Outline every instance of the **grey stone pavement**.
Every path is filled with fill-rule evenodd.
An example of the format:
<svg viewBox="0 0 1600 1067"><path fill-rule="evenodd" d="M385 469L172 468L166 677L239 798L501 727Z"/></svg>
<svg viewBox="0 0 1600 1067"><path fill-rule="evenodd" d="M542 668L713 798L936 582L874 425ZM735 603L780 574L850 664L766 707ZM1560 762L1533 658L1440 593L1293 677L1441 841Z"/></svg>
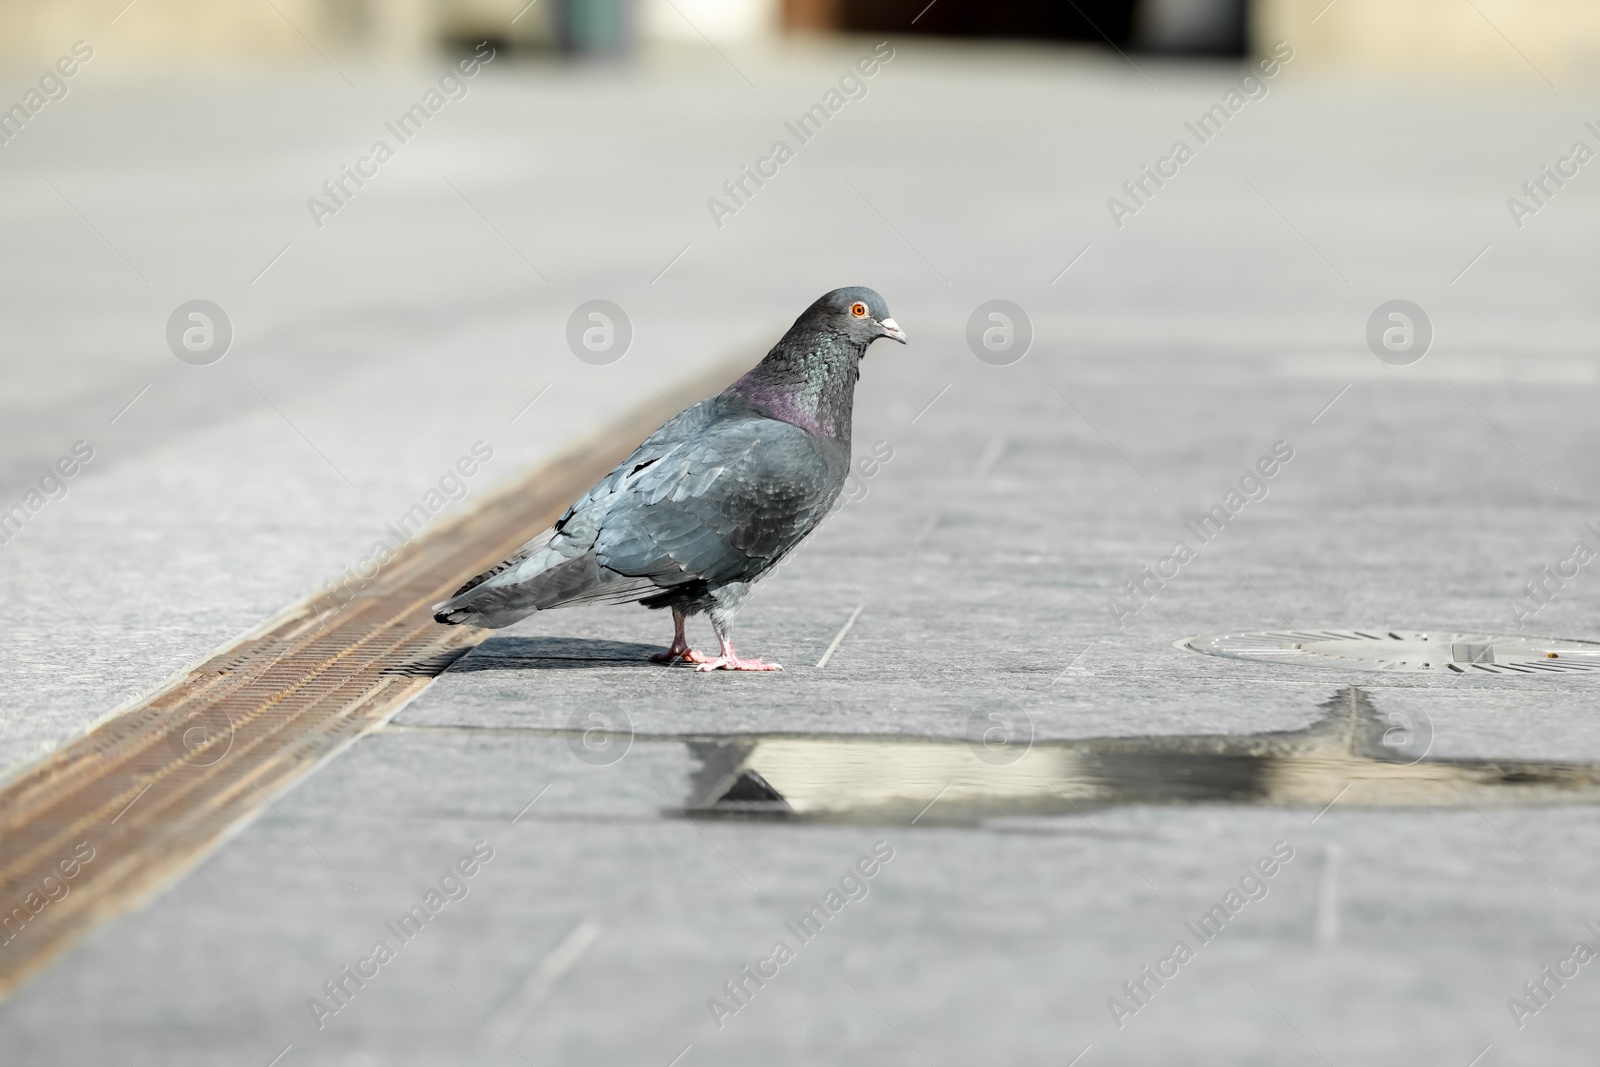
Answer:
<svg viewBox="0 0 1600 1067"><path fill-rule="evenodd" d="M1372 674L1210 659L1172 647L1186 635L1289 626L1509 632L1524 582L1563 558L1596 508L1593 269L1600 192L1583 173L1519 231L1504 200L1581 136L1597 100L1585 86L1342 84L1287 70L1119 231L1104 202L1226 93L1238 72L1056 52L905 46L854 102L719 231L703 205L873 42L765 54L663 57L629 70L496 63L320 232L302 202L438 75L433 69L288 72L88 74L72 96L1 153L4 492L12 500L78 438L97 449L83 475L1 552L0 758L13 769L335 575L478 438L497 449L481 484L513 475L694 370L768 344L808 300L840 283L878 287L914 343L870 354L857 400L857 455L884 441L894 457L745 607L740 648L787 664L781 676L704 676L641 663L669 621L634 608L553 613L492 637L374 735L317 773L147 907L100 930L0 1007L5 1061L31 1064L854 1063L1561 1064L1590 1062L1600 982L1586 966L1518 1029L1505 1003L1600 921L1592 809L1121 806L1065 816L881 825L679 819L698 765L689 739L767 732L966 738L973 715L1026 712L1037 738L1253 732L1304 726L1353 682L1380 713L1426 714L1438 756L1600 761L1593 680ZM1295 458L1143 611L1119 623L1107 603L1280 440ZM735 1014L715 1020L707 1006L880 841L893 858ZM638 337L621 363L589 368L562 348L566 314L592 296L627 307ZM161 338L171 308L201 296L227 308L239 339L214 367L180 365ZM1366 351L1367 316L1395 297L1423 305L1437 336L1421 363L1395 369ZM1037 336L1014 366L979 363L962 338L971 310L997 296L1025 307ZM405 945L386 929L480 841L494 857ZM1212 943L1186 930L1278 844L1292 857ZM1595 639L1593 577L1586 570L1527 626L1530 633ZM306 1003L383 938L397 951L338 1013L318 1021ZM1120 1029L1106 1005L1183 938L1197 951ZM639 732L620 759L598 766L566 729L603 723ZM827 668L810 666L864 604Z"/></svg>

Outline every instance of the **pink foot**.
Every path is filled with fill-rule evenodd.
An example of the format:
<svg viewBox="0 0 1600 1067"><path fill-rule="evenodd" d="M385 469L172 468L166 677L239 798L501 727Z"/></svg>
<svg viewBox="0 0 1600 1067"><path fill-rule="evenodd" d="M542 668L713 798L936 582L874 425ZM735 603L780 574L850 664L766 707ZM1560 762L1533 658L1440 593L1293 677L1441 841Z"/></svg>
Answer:
<svg viewBox="0 0 1600 1067"><path fill-rule="evenodd" d="M782 671L783 667L779 664L765 662L759 659L741 659L734 656L722 656L715 659L702 659L696 670L700 672L707 672L715 670L750 671Z"/></svg>
<svg viewBox="0 0 1600 1067"><path fill-rule="evenodd" d="M664 652L652 654L650 660L657 663L672 663L681 661L687 663L702 664L711 661L704 654L685 646L681 648L672 648Z"/></svg>

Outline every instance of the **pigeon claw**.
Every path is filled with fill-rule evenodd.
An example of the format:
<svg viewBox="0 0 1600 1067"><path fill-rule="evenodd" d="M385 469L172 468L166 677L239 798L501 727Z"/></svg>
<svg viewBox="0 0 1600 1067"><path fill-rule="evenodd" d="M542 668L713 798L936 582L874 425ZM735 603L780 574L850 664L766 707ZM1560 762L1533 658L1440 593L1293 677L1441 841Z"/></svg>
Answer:
<svg viewBox="0 0 1600 1067"><path fill-rule="evenodd" d="M776 663L768 663L758 659L743 659L733 656L722 656L715 659L707 659L695 669L699 672L708 672L716 670L745 671L782 671L783 667Z"/></svg>

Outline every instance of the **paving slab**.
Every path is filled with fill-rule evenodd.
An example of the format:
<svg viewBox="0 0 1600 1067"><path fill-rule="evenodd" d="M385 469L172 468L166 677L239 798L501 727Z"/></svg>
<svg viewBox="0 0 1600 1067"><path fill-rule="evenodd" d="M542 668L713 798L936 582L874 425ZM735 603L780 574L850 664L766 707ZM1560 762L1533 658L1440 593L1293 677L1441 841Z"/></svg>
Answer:
<svg viewBox="0 0 1600 1067"><path fill-rule="evenodd" d="M598 767L575 758L567 738L391 729L304 785L146 913L110 928L5 1006L7 1041L28 1062L116 1062L118 1057L75 1011L80 1010L133 1062L206 1063L226 1059L315 1063L671 1062L737 1063L758 1055L784 1062L1066 1062L1088 1045L1106 1063L1188 1058L1217 1063L1315 1062L1306 1039L1333 1062L1468 1061L1490 1042L1512 1062L1569 1062L1584 1045L1595 994L1579 979L1518 1033L1504 1002L1587 933L1584 886L1594 875L1587 808L1509 812L1304 809L1125 807L1063 818L999 819L972 827L685 823L672 812L696 767L684 744L638 741L618 763ZM389 929L480 841L495 851L465 888L405 944ZM894 856L806 943L787 929L881 841ZM1211 943L1188 931L1278 844L1291 858ZM1158 961L1183 939L1197 956L1118 1029L1106 1002ZM782 939L797 956L730 1017L707 1009L742 968L768 956ZM396 954L335 1013L324 987L381 941ZM539 997L523 993L546 960L586 922L599 932Z"/></svg>

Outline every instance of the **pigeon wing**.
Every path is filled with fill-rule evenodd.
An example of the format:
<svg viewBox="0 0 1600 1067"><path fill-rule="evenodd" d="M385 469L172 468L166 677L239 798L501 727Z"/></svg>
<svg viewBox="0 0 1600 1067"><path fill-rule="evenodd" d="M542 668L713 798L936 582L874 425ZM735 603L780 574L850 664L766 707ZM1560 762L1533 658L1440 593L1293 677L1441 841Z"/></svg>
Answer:
<svg viewBox="0 0 1600 1067"><path fill-rule="evenodd" d="M594 544L598 563L619 575L647 577L666 588L700 580L712 584L754 580L791 550L820 522L839 493L848 470L848 447L787 423L758 416L725 416L631 474L602 518Z"/></svg>
<svg viewBox="0 0 1600 1067"><path fill-rule="evenodd" d="M537 534L506 559L471 579L435 608L435 618L447 622L470 621L480 625L504 626L537 610L581 602L628 602L660 590L648 577L626 577L603 568L594 557L594 539L611 507L623 497L637 475L692 440L716 417L715 397L680 413L653 433L624 461L568 508L552 527Z"/></svg>

